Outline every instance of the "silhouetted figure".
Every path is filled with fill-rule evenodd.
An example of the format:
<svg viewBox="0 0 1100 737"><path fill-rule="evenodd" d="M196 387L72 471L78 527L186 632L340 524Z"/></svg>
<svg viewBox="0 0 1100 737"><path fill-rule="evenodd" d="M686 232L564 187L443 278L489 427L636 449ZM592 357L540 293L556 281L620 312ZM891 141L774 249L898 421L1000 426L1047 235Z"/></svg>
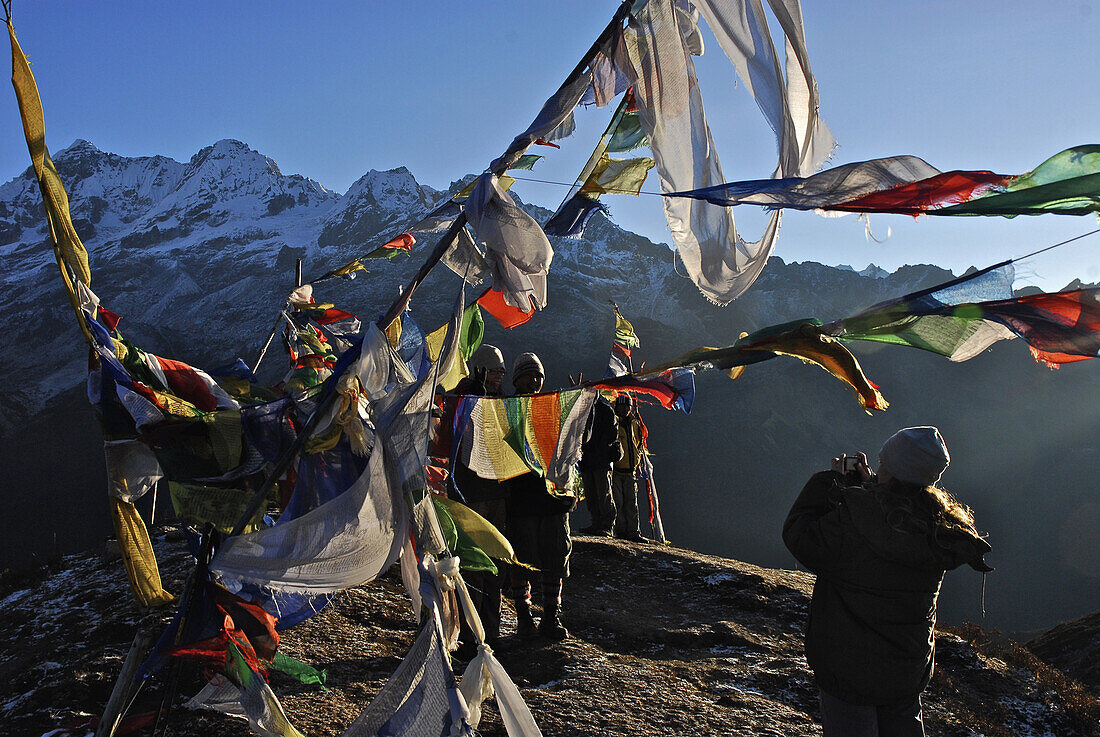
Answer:
<svg viewBox="0 0 1100 737"><path fill-rule="evenodd" d="M576 500L571 494L554 488L543 478L532 471L505 481L508 492L508 537L513 546L517 559L539 569L543 600L543 612L537 630L542 637L557 641L569 636L560 619L561 599L564 579L569 575L568 565L571 545L568 515ZM519 635L528 636L535 632L535 624L531 609L531 571L514 566L511 572ZM541 391L545 375L541 361L534 353L525 353L516 358L513 369L513 385L518 394L533 394Z"/></svg>
<svg viewBox="0 0 1100 737"><path fill-rule="evenodd" d="M647 540L640 533L637 479L641 471L644 449L640 419L634 411L633 398L623 393L616 398L614 408L617 419L618 459L613 463L612 490L616 513L614 531L616 537L638 542Z"/></svg>
<svg viewBox="0 0 1100 737"><path fill-rule="evenodd" d="M602 397L597 397L587 420L581 458L578 467L581 472L586 505L591 521L589 526L580 530L580 533L612 537L617 513L612 491L612 464L618 459L620 451L618 440L616 415L611 403Z"/></svg>
<svg viewBox="0 0 1100 737"><path fill-rule="evenodd" d="M880 450L878 474L870 472L865 455L834 457L831 470L817 473L809 480L792 507L783 528L784 542L800 563L817 575L806 632L806 655L820 689L824 737L923 737L921 695L933 674L936 604L944 573L966 563L980 572L991 571L982 558L991 548L976 532L971 511L935 485L951 460L945 444L934 426L903 429L887 440Z"/></svg>
<svg viewBox="0 0 1100 737"><path fill-rule="evenodd" d="M463 450L459 449L451 475L452 491L451 496L459 499L506 535L508 490L499 480L481 478L463 462ZM501 570L497 575L486 572L470 572L465 574L470 590L472 600L484 627L487 644L495 648L500 636L502 589L507 574ZM505 367L503 356L499 349L489 344L482 344L467 361L472 373L456 386L454 393L488 396L501 396ZM457 655L462 659L472 658L477 652L471 629L463 618L460 639L462 644ZM473 434L467 431L461 440L464 445L473 442Z"/></svg>

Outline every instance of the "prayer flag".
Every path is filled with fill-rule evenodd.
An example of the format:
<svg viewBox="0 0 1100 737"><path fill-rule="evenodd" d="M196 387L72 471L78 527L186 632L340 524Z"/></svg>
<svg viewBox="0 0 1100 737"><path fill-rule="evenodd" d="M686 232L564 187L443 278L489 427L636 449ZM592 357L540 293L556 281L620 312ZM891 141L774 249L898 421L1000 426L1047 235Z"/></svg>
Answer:
<svg viewBox="0 0 1100 737"><path fill-rule="evenodd" d="M546 234L575 239L583 238L585 228L593 215L597 212L602 212L605 216L609 216L608 208L595 197L585 193L578 192L561 205L558 210L547 222L543 229Z"/></svg>
<svg viewBox="0 0 1100 737"><path fill-rule="evenodd" d="M954 361L968 360L998 341L1018 336L1027 343L1036 360L1052 366L1096 357L1100 351L1100 288L1093 287L1056 293L1044 293L975 303L935 304L931 299L900 301L879 310L839 321L840 337L846 340L870 340L911 346L943 355Z"/></svg>
<svg viewBox="0 0 1100 737"><path fill-rule="evenodd" d="M648 157L623 160L613 159L604 154L600 159L579 192L592 196L604 194L624 194L637 196L649 172L655 165L654 160Z"/></svg>
<svg viewBox="0 0 1100 737"><path fill-rule="evenodd" d="M510 563L516 562L514 551L509 541L496 527L483 517L468 507L445 496L435 495L432 498L438 508L442 506L460 530L468 537L470 542L483 552L488 557Z"/></svg>
<svg viewBox="0 0 1100 737"><path fill-rule="evenodd" d="M512 329L529 321L535 315L535 307L532 301L530 311L525 312L506 303L502 292L489 288L475 301L497 320L505 328Z"/></svg>
<svg viewBox="0 0 1100 737"><path fill-rule="evenodd" d="M12 82L16 95L27 144L45 208L51 242L66 291L86 339L91 340L73 280L90 286L91 278L87 252L76 231L71 218L68 197L45 142L45 126L41 99L28 61L17 41L12 23L8 21L8 27L12 58Z"/></svg>
<svg viewBox="0 0 1100 737"><path fill-rule="evenodd" d="M139 606L146 607L160 606L175 602L175 597L163 589L151 541L144 523L132 504L111 496L108 500L112 521L133 594Z"/></svg>
<svg viewBox="0 0 1100 737"><path fill-rule="evenodd" d="M682 367L674 367L656 372L650 371L643 374L627 374L622 376L605 378L599 381L585 383L587 387L619 393L626 392L652 397L657 400L666 410L678 409L689 415L693 405L695 392L694 381L694 370Z"/></svg>
<svg viewBox="0 0 1100 737"><path fill-rule="evenodd" d="M545 158L544 156L532 154L523 154L508 170L532 170L537 163L539 161Z"/></svg>
<svg viewBox="0 0 1100 737"><path fill-rule="evenodd" d="M606 149L609 153L626 153L641 147L648 145L648 139L641 125L636 108L633 112L626 111L614 131Z"/></svg>
<svg viewBox="0 0 1100 737"><path fill-rule="evenodd" d="M700 199L719 205L757 204L770 208L920 215L999 215L1007 217L1048 213L1071 215L1081 215L1100 211L1096 192L1100 190L1100 145L1085 145L1068 149L1053 156L1028 173L1012 176L985 171L955 171L941 172L917 157L903 156L878 159L835 167L809 177L733 182L692 191L673 193L668 196Z"/></svg>

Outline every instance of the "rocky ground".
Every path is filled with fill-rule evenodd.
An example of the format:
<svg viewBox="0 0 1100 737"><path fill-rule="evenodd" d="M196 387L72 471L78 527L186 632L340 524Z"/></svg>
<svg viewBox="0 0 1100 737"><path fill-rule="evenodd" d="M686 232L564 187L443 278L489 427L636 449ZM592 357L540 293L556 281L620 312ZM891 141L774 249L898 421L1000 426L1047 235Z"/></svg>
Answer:
<svg viewBox="0 0 1100 737"><path fill-rule="evenodd" d="M768 569L670 547L582 537L575 539L573 575L566 584L564 620L573 636L559 644L514 638L515 618L508 609L498 656L521 691L545 735L819 735L815 688L802 654L801 634L813 578L805 573ZM88 554L65 557L44 578L6 581L0 599L0 732L15 735L87 735L87 721L102 710L139 621L119 561ZM969 626L940 633L936 674L925 699L928 735L1002 737L1100 735L1100 701L1082 686L1019 647ZM340 735L391 675L412 642L416 625L399 579L391 576L340 595L322 614L283 635L284 652L328 672L327 691L274 672L271 682L293 723L306 735ZM221 715L174 708L168 717L167 735L249 735L247 724ZM161 529L157 542L167 589L179 591L188 563L180 542ZM155 711L164 684L153 683L140 694L131 714ZM479 728L484 735L506 734L492 703ZM183 673L180 698L198 690L198 673Z"/></svg>

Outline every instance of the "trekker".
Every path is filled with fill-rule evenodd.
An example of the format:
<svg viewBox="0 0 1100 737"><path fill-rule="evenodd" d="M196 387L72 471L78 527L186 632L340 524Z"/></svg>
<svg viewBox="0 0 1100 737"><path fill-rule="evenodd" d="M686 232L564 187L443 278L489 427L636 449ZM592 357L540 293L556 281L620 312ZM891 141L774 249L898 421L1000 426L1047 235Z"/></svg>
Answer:
<svg viewBox="0 0 1100 737"><path fill-rule="evenodd" d="M571 545L568 515L576 501L570 493L555 489L543 478L532 471L503 482L508 490L508 536L518 560L539 569L543 601L542 617L537 628L538 634L550 640L559 641L567 637L569 633L560 620L563 582L568 576ZM535 634L536 629L531 607L531 571L514 566L511 570L512 590L516 608L518 635L526 637ZM535 353L523 353L514 362L512 382L518 395L535 394L542 390L545 375L541 361Z"/></svg>
<svg viewBox="0 0 1100 737"><path fill-rule="evenodd" d="M611 403L602 396L598 396L588 417L578 467L581 473L586 505L591 521L589 526L578 531L582 533L608 537L612 537L616 516L616 508L612 493L612 465L619 457L620 447L618 441L616 415Z"/></svg>
<svg viewBox="0 0 1100 737"><path fill-rule="evenodd" d="M454 390L455 394L489 396L501 396L503 392L503 380L506 373L504 358L498 347L488 344L482 344L470 357L468 364L471 374L459 381Z"/></svg>
<svg viewBox="0 0 1100 737"><path fill-rule="evenodd" d="M612 482L613 503L616 510L614 533L616 537L637 542L648 541L640 533L637 479L641 470L644 451L640 419L634 411L633 398L627 394L621 394L616 398L614 409L618 423L617 440L619 447L619 458L615 461Z"/></svg>
<svg viewBox="0 0 1100 737"><path fill-rule="evenodd" d="M880 448L878 473L870 472L865 455L834 457L831 469L812 476L790 510L783 529L783 540L798 561L816 575L805 639L806 657L819 685L824 737L924 737L921 696L933 673L936 605L944 573L966 563L982 573L991 571L982 558L992 548L977 533L971 511L936 485L951 460L946 445L936 427L912 427L899 430Z"/></svg>
<svg viewBox="0 0 1100 737"><path fill-rule="evenodd" d="M468 458L468 444L473 441L472 433L466 432L461 440L464 447L459 449L451 475L450 496L461 501L488 521L503 534L507 535L507 490L499 480L481 478L463 462L463 457ZM502 571L495 575L487 572L466 573L472 600L484 627L486 642L490 647L496 647L500 636L502 592L506 573ZM497 347L483 343L468 360L471 375L461 380L453 393L487 396L501 396L503 378L506 372L503 355ZM466 661L477 653L472 630L463 618L460 635L462 644L456 656Z"/></svg>

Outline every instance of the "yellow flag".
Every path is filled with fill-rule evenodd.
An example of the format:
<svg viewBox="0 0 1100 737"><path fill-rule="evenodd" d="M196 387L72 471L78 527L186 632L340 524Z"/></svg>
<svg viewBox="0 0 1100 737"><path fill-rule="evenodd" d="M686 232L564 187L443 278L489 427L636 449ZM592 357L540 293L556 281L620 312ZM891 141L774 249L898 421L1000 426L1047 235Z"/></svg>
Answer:
<svg viewBox="0 0 1100 737"><path fill-rule="evenodd" d="M109 500L110 513L131 587L138 604L143 607L161 606L175 601L175 597L163 589L158 567L152 545L144 523L132 504L111 496Z"/></svg>
<svg viewBox="0 0 1100 737"><path fill-rule="evenodd" d="M469 375L468 366L460 351L456 353L456 359L450 371L447 375L440 378L439 384L446 391L452 391L461 380ZM426 336L427 351L430 359L433 363L438 361L446 335L448 324L444 325Z"/></svg>
<svg viewBox="0 0 1100 737"><path fill-rule="evenodd" d="M452 200L457 201L462 201L468 198L479 180L475 178L472 182L455 195L453 196ZM514 178L507 175L501 175L498 179L498 183L503 190L508 191L515 182Z"/></svg>
<svg viewBox="0 0 1100 737"><path fill-rule="evenodd" d="M619 194L638 195L650 169L656 165L652 158L646 157L622 160L612 159L605 153L600 159L580 190L583 193L588 195Z"/></svg>
<svg viewBox="0 0 1100 737"><path fill-rule="evenodd" d="M338 276L344 276L360 270L366 272L366 269L359 259L356 259L342 267L333 271L332 274Z"/></svg>
<svg viewBox="0 0 1100 737"><path fill-rule="evenodd" d="M12 81L17 97L26 138L34 170L40 185L52 237L60 259L69 266L76 278L89 285L91 281L87 252L75 231L70 215L68 197L46 146L44 134L44 119L41 101L29 64L17 41L13 27L9 22L8 27L12 52Z"/></svg>
<svg viewBox="0 0 1100 737"><path fill-rule="evenodd" d="M514 550L509 542L499 530L483 517L459 502L437 494L433 500L443 505L454 521L479 549L491 558L507 562L516 563Z"/></svg>
<svg viewBox="0 0 1100 737"><path fill-rule="evenodd" d="M400 315L386 328L386 335L391 347L396 348L400 340L402 329L402 321Z"/></svg>

